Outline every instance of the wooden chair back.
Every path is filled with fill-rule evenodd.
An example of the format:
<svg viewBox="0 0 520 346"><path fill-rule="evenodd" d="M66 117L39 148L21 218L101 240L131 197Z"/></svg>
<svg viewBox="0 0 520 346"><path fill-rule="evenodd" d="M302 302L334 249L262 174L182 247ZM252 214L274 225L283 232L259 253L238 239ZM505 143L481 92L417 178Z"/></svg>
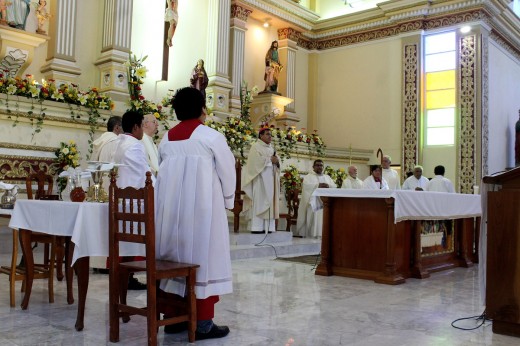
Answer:
<svg viewBox="0 0 520 346"><path fill-rule="evenodd" d="M288 212L285 214L280 214L280 218L286 218L286 231L289 232L291 231L291 226L296 225L298 216L298 210L300 201L299 196L300 190L297 189L285 190L285 195L287 206Z"/></svg>
<svg viewBox="0 0 520 346"><path fill-rule="evenodd" d="M46 196L51 196L53 187L53 176L41 170L37 172L30 174L26 177L26 185L27 195L28 199L47 199ZM33 182L36 182L37 186L36 192L33 194Z"/></svg>
<svg viewBox="0 0 520 346"><path fill-rule="evenodd" d="M155 254L154 190L151 177L151 171L146 173L145 187L138 189L132 187L118 188L116 182L116 174L112 171L109 192L109 256L110 260L109 283L110 342L119 342L119 320L121 316L124 322L128 322L131 315L137 314L146 317L147 321L148 345L157 345L157 327L187 321L189 326L188 337L190 342L194 342L195 338L196 318L196 302L195 291L196 269L199 265L157 260ZM186 279L186 296L180 303L180 313L159 320L160 311L157 306L164 308L168 305L177 305L179 302L173 302L157 296L159 280L179 277ZM147 307L138 307L127 304L126 297L129 273L146 272L147 288ZM120 242L139 243L144 244L146 260L120 263Z"/></svg>

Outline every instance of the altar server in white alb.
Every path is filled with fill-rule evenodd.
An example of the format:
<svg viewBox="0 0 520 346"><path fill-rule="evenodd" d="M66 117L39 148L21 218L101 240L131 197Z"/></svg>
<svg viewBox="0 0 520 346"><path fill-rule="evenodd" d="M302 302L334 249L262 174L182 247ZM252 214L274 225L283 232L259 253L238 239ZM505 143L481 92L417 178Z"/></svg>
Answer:
<svg viewBox="0 0 520 346"><path fill-rule="evenodd" d="M153 137L157 131L158 127L158 121L154 115L155 114L145 114L143 121L143 129L144 133L142 139L147 157L148 163L153 173L156 177L158 170L159 166L158 161L158 150L156 145L154 142Z"/></svg>
<svg viewBox="0 0 520 346"><path fill-rule="evenodd" d="M134 111L128 111L123 115L122 124L124 134L118 136L116 143L116 149L114 155L114 162L123 166L119 167L118 172L117 184L119 188L131 186L137 188L142 188L145 184L145 176L146 172L151 171L147 158L144 146L141 140L144 134L142 126L143 115ZM155 177L152 175L152 181L155 186Z"/></svg>
<svg viewBox="0 0 520 346"><path fill-rule="evenodd" d="M363 189L363 181L357 177L358 172L358 168L356 166L352 165L348 167L348 174L347 178L343 181L341 188L348 189Z"/></svg>
<svg viewBox="0 0 520 346"><path fill-rule="evenodd" d="M302 196L300 202L298 211L297 230L296 234L303 237L321 237L322 231L323 212L320 197L313 197L312 194L316 188L336 188L336 185L329 175L323 174L324 164L322 160L315 160L313 164L313 171L304 177L302 184Z"/></svg>
<svg viewBox="0 0 520 346"><path fill-rule="evenodd" d="M219 301L219 295L233 293L228 220L225 209L232 209L234 205L234 193L236 185L235 160L223 134L204 125L206 114L205 100L200 91L193 88L184 88L177 91L172 105L180 122L165 134L159 145L159 171L156 188L156 256L160 259L198 264L195 289L197 300L197 325L196 340L224 337L230 332L228 326L218 326L213 323L215 303ZM185 282L177 280L162 280L161 289L167 292L162 294L185 296ZM165 327L165 333L174 333L187 329L187 323Z"/></svg>
<svg viewBox="0 0 520 346"><path fill-rule="evenodd" d="M251 233L275 232L275 219L279 218L280 165L279 159L271 143L272 139L270 129L268 128L261 128L259 132L259 140L253 143L249 152L247 163L244 168L243 189L245 193L244 210L251 210Z"/></svg>
<svg viewBox="0 0 520 346"><path fill-rule="evenodd" d="M453 184L449 179L444 177L445 171L445 166L439 165L434 168L435 177L430 180L426 190L428 191L441 192L455 193L455 190Z"/></svg>
<svg viewBox="0 0 520 346"><path fill-rule="evenodd" d="M382 178L381 166L379 165L371 165L370 167L371 175L368 176L363 182L363 189L378 190L389 190L388 184L384 178Z"/></svg>
<svg viewBox="0 0 520 346"><path fill-rule="evenodd" d="M390 190L397 190L401 189L401 182L400 177L398 172L390 167L391 161L391 157L388 155L384 155L382 161L382 177L387 183Z"/></svg>
<svg viewBox="0 0 520 346"><path fill-rule="evenodd" d="M407 178L403 184L402 190L408 190L423 191L428 189L429 180L426 177L422 176L423 168L422 166L418 165L417 164L414 168L413 175Z"/></svg>

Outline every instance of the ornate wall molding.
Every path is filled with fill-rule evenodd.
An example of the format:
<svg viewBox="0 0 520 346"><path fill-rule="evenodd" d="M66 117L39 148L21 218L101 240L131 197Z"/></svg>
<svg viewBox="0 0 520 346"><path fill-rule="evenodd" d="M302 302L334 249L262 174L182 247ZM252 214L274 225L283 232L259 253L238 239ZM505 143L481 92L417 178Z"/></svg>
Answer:
<svg viewBox="0 0 520 346"><path fill-rule="evenodd" d="M489 38L496 42L497 44L507 52L513 56L517 61L520 61L520 51L519 47L514 46L501 35L494 30L490 33Z"/></svg>
<svg viewBox="0 0 520 346"><path fill-rule="evenodd" d="M290 28L283 28L278 30L278 38L279 40L288 39L294 41L298 41L301 35L302 34L298 31L294 29Z"/></svg>
<svg viewBox="0 0 520 346"><path fill-rule="evenodd" d="M459 174L459 191L462 193L472 193L476 180L476 124L477 103L476 94L477 88L476 84L477 64L477 40L475 35L469 35L460 38L460 47L459 76L460 84L459 97L460 111Z"/></svg>
<svg viewBox="0 0 520 346"><path fill-rule="evenodd" d="M54 153L58 148L52 147L39 146L31 145L25 145L21 144L4 142L0 142L0 148L13 149L27 150L38 151Z"/></svg>
<svg viewBox="0 0 520 346"><path fill-rule="evenodd" d="M403 137L402 172L403 176L407 172L412 171L418 160L418 138L419 96L418 92L419 88L419 48L417 43L404 45L403 60L403 68L404 74L403 79L404 83L403 90L403 126L402 131Z"/></svg>
<svg viewBox="0 0 520 346"><path fill-rule="evenodd" d="M252 11L241 6L236 4L232 4L231 7L231 18L237 18L245 22L247 22L249 16L252 12Z"/></svg>
<svg viewBox="0 0 520 346"><path fill-rule="evenodd" d="M489 37L481 36L481 76L482 80L481 87L482 88L481 103L482 110L481 113L481 153L482 157L481 162L481 177L488 175L489 167L488 169L489 147L489 101L489 61L488 57L489 51Z"/></svg>
<svg viewBox="0 0 520 346"><path fill-rule="evenodd" d="M7 181L25 181L25 178L30 174L42 170L51 174L55 174L58 167L53 158L47 158L27 156L0 155L0 180Z"/></svg>

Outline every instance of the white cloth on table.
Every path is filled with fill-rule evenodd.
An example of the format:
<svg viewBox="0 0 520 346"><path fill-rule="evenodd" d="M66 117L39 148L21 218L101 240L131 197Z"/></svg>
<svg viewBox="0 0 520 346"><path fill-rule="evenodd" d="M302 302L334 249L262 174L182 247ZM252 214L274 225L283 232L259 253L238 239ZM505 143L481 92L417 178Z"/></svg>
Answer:
<svg viewBox="0 0 520 346"><path fill-rule="evenodd" d="M401 186L400 177L397 171L393 169L389 168L385 169L384 167L382 170L382 178L386 180L387 183L390 190L397 190L401 189Z"/></svg>
<svg viewBox="0 0 520 346"><path fill-rule="evenodd" d="M435 177L430 180L427 187L426 191L442 192L455 193L455 190L453 185L451 181L447 178L441 175L436 175Z"/></svg>
<svg viewBox="0 0 520 346"><path fill-rule="evenodd" d="M422 176L418 180L415 176L411 175L413 176L408 177L403 184L402 189L403 190L414 190L417 188L423 188L421 189L426 190L428 189L429 181L426 177Z"/></svg>
<svg viewBox="0 0 520 346"><path fill-rule="evenodd" d="M302 196L300 201L298 213L297 228L296 234L303 237L321 237L322 233L323 209L322 211L323 205L320 197L311 195L321 182L329 185L329 188L336 188L336 185L329 175L323 174L319 175L312 171L304 177L302 184Z"/></svg>
<svg viewBox="0 0 520 346"><path fill-rule="evenodd" d="M229 230L226 210L234 207L234 194L236 186L235 159L222 134L206 126L200 125L194 130L189 139L177 141L169 141L167 132L159 145L159 158L160 166L156 188L156 257L160 259L197 264L201 266L197 269L195 292L198 299L203 299L210 296L231 293L233 289L230 252ZM185 292L185 280L162 280L160 289L183 296Z"/></svg>
<svg viewBox="0 0 520 346"><path fill-rule="evenodd" d="M18 200L15 205L9 227L16 229L25 229L52 235L65 236L71 236L72 241L75 245L72 264L79 258L90 256L108 256L108 203L85 203L54 201L32 200ZM120 250L121 256L141 256L145 254L144 244L121 243Z"/></svg>

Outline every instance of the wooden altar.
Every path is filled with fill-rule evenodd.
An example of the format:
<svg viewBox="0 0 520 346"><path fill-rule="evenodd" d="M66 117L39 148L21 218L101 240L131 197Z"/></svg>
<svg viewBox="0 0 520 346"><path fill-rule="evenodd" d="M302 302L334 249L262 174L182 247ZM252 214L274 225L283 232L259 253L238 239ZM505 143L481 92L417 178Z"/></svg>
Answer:
<svg viewBox="0 0 520 346"><path fill-rule="evenodd" d="M459 266L468 267L472 265L474 236L477 225L476 217L480 216L480 196L408 191L380 191L364 192L359 190L355 192L333 191L322 191L318 189L316 195L321 195L324 206L321 262L316 271L317 275L336 275L366 279L385 284L401 284L409 277L426 278L433 272ZM425 256L421 254L425 248L421 246L421 220L440 220L456 218L453 224L453 251ZM447 206L443 210L432 208L432 204L440 203L452 197L457 199L454 203L461 204L460 199L465 198L472 201L466 213L456 210L450 215ZM413 215L413 212L422 211L417 205L422 200L426 201L423 207L441 211L437 216L427 212L422 215ZM406 215L407 211L403 204L409 197L415 200L411 215ZM396 200L400 203L396 214Z"/></svg>

